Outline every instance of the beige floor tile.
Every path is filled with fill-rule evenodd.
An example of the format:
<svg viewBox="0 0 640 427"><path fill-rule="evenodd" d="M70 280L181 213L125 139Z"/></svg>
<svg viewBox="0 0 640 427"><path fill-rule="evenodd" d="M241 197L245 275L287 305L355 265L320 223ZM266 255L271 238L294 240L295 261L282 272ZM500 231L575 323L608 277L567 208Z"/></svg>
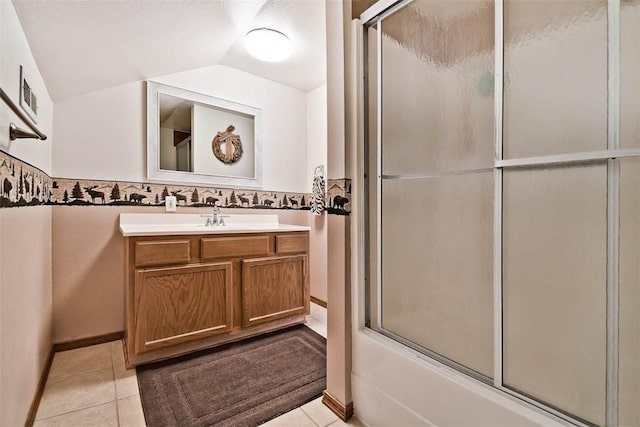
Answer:
<svg viewBox="0 0 640 427"><path fill-rule="evenodd" d="M122 341L118 341L59 353L55 356L52 368L36 418L36 427L51 426L122 426L145 427L145 422L139 395L139 391L135 369L126 370ZM354 419L345 424L318 399L266 423L267 427L282 427L286 426L305 427L352 425L359 427L363 427L362 423ZM326 309L315 304L311 304L312 313L307 318L307 326L326 338Z"/></svg>
<svg viewBox="0 0 640 427"><path fill-rule="evenodd" d="M300 407L315 423L321 427L327 426L338 419L338 416L334 413L322 403L322 398L320 397Z"/></svg>
<svg viewBox="0 0 640 427"><path fill-rule="evenodd" d="M321 397L302 406L301 408L318 426L323 427L327 426L332 423L339 419L329 408L328 408L322 403L322 399Z"/></svg>
<svg viewBox="0 0 640 427"><path fill-rule="evenodd" d="M341 427L345 426L360 427L367 427L361 421L354 416L346 423L339 419L328 426L331 427Z"/></svg>
<svg viewBox="0 0 640 427"><path fill-rule="evenodd" d="M55 381L75 375L112 368L112 349L111 351L112 342L61 352L55 354L48 380L49 381Z"/></svg>
<svg viewBox="0 0 640 427"><path fill-rule="evenodd" d="M146 425L139 395L135 395L117 401L118 406L119 422L120 427L145 427Z"/></svg>
<svg viewBox="0 0 640 427"><path fill-rule="evenodd" d="M310 305L310 316L319 321L326 324L327 316L327 310L323 307L319 305L312 303Z"/></svg>
<svg viewBox="0 0 640 427"><path fill-rule="evenodd" d="M306 322L306 326L308 327L320 335L326 338L327 336L327 327L325 322L324 324L312 317L307 317Z"/></svg>
<svg viewBox="0 0 640 427"><path fill-rule="evenodd" d="M125 365L123 345L123 340L116 340L111 343L112 358L114 366L118 366L119 365L124 367Z"/></svg>
<svg viewBox="0 0 640 427"><path fill-rule="evenodd" d="M299 408L297 408L280 416L262 425L265 427L317 427L315 423Z"/></svg>
<svg viewBox="0 0 640 427"><path fill-rule="evenodd" d="M139 394L138 382L135 369L129 369L131 370L117 371L115 372L116 392L117 399L123 399L123 398Z"/></svg>
<svg viewBox="0 0 640 427"><path fill-rule="evenodd" d="M45 419L34 422L34 427L118 427L118 416L116 406L116 402L110 402L105 404Z"/></svg>
<svg viewBox="0 0 640 427"><path fill-rule="evenodd" d="M112 353L116 386L117 399L121 399L138 394L139 392L135 368L130 369L126 369L122 344L121 340L113 342Z"/></svg>
<svg viewBox="0 0 640 427"><path fill-rule="evenodd" d="M51 382L47 382L37 414L36 419L43 419L91 407L110 402L115 400L115 384L113 376L113 370L110 366L109 369L81 374Z"/></svg>

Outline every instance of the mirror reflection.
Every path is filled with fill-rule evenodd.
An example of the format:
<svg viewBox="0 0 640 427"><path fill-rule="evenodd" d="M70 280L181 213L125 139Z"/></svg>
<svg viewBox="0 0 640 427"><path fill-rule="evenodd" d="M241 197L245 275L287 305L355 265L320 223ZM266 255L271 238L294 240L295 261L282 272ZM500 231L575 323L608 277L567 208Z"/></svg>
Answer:
<svg viewBox="0 0 640 427"><path fill-rule="evenodd" d="M184 99L164 94L160 94L159 98L160 146L160 169L167 170L189 172L193 172L192 127L192 122L194 103Z"/></svg>

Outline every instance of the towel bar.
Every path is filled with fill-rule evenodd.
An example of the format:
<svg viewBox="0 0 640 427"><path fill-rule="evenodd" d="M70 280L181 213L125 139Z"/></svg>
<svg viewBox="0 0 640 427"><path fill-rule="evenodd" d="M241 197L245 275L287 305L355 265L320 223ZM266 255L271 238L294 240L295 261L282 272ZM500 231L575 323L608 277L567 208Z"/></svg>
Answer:
<svg viewBox="0 0 640 427"><path fill-rule="evenodd" d="M22 129L17 127L14 123L10 123L9 132L10 140L14 140L20 138L33 138L42 140L46 140L47 136L35 127L26 115L18 107L4 91L1 87L0 89L0 97L10 108L34 133L30 133Z"/></svg>

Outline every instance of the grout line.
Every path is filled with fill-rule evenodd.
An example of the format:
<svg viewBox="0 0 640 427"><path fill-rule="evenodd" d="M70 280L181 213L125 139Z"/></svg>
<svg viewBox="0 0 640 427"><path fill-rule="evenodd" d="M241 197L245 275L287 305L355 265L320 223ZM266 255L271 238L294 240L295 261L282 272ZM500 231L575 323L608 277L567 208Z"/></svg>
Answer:
<svg viewBox="0 0 640 427"><path fill-rule="evenodd" d="M118 400L119 400L118 391L116 371L116 364L114 360L114 348L116 347L115 343L116 341L111 341L111 358L112 372L114 385L115 397L116 419L117 426L120 427L120 418Z"/></svg>
<svg viewBox="0 0 640 427"><path fill-rule="evenodd" d="M46 417L47 418L38 418L33 422L38 422L48 420L52 418L54 418L71 414L89 409L90 409L106 405L112 403L116 404L116 409L117 407L117 400L112 400L114 401L110 401L101 403L95 405L89 406L58 414Z"/></svg>
<svg viewBox="0 0 640 427"><path fill-rule="evenodd" d="M315 425L319 427L324 427L326 426L321 426L307 413L306 412L302 407L299 407L299 408ZM295 410L295 409L291 411L290 412L296 411Z"/></svg>
<svg viewBox="0 0 640 427"><path fill-rule="evenodd" d="M53 378L48 377L47 380L47 385L51 384L55 384L62 381L67 380L71 378L83 375L93 374L95 373L109 370L111 368L105 367L102 368L84 372L77 373L69 375L66 375L62 377L53 379Z"/></svg>

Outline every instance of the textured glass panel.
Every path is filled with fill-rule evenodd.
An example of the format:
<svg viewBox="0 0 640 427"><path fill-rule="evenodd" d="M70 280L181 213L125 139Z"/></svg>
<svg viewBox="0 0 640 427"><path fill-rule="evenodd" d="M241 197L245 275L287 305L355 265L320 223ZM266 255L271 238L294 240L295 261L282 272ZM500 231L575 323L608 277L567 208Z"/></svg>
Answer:
<svg viewBox="0 0 640 427"><path fill-rule="evenodd" d="M505 0L504 9L504 70L505 74L504 97L503 156L507 158L515 158L607 149L607 1L603 0Z"/></svg>
<svg viewBox="0 0 640 427"><path fill-rule="evenodd" d="M493 303L492 296L493 260L493 172L483 172L437 178L400 180L384 180L382 192L382 320L384 328L419 345L489 377L493 376Z"/></svg>
<svg viewBox="0 0 640 427"><path fill-rule="evenodd" d="M478 1L416 0L383 21L382 61L382 127L383 173L389 175L412 174L448 170L462 170L493 166L494 138L493 68L494 64L494 0Z"/></svg>
<svg viewBox="0 0 640 427"><path fill-rule="evenodd" d="M640 159L636 158L621 159L620 213L619 307L619 426L640 426Z"/></svg>
<svg viewBox="0 0 640 427"><path fill-rule="evenodd" d="M620 145L623 148L640 148L640 27L640 0L621 0L620 51L621 51L620 62Z"/></svg>
<svg viewBox="0 0 640 427"><path fill-rule="evenodd" d="M505 385L590 422L603 425L605 417L606 296L607 224L606 220L607 170L605 163L592 166L528 170L504 170L503 177L503 374Z"/></svg>

